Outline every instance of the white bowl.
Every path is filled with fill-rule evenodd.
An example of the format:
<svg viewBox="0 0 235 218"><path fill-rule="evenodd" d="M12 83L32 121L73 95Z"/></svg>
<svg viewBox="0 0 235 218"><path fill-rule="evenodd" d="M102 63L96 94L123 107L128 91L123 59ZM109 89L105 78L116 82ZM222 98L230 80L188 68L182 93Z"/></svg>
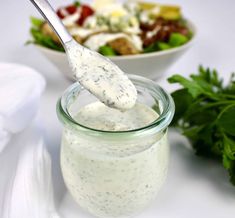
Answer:
<svg viewBox="0 0 235 218"><path fill-rule="evenodd" d="M146 77L151 79L155 79L161 76L165 73L168 68L175 62L190 48L194 41L196 34L196 29L195 25L191 22L187 21L189 27L193 34L192 39L185 44L181 46L167 50L163 51L154 52L145 54L129 55L112 57L109 58L115 63L125 72L129 74L134 74ZM36 45L36 46L40 51L43 54L68 78L74 80L72 76L71 70L68 63L65 53L56 51L42 46Z"/></svg>

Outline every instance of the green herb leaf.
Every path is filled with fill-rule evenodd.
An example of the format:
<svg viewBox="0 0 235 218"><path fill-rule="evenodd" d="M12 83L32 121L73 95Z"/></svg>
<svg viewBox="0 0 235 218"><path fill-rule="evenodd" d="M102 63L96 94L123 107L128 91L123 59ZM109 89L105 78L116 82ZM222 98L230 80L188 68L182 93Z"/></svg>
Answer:
<svg viewBox="0 0 235 218"><path fill-rule="evenodd" d="M80 7L81 5L82 4L78 1L75 1L74 4L76 7Z"/></svg>
<svg viewBox="0 0 235 218"><path fill-rule="evenodd" d="M176 83L181 84L182 88L172 93L172 96L175 102L176 108L176 113L173 119L173 125L181 129L182 133L188 138L195 150L196 154L210 158L214 158L220 161L228 172L230 176L230 180L235 186L235 79L234 81L235 76L232 74L229 82L227 86L223 86L223 81L216 70L212 70L199 66L198 73L190 75L189 80L180 75L174 75L167 80L171 83Z"/></svg>
<svg viewBox="0 0 235 218"><path fill-rule="evenodd" d="M168 43L162 42L158 42L157 47L158 45L159 50L167 50L171 48L171 47Z"/></svg>
<svg viewBox="0 0 235 218"><path fill-rule="evenodd" d="M235 141L231 139L231 138L226 135L224 135L224 152L228 158L229 157L231 160L235 160Z"/></svg>
<svg viewBox="0 0 235 218"><path fill-rule="evenodd" d="M26 45L31 44L35 44L39 45L59 51L64 52L64 49L61 44L56 43L52 38L43 34L41 30L41 27L45 21L41 19L39 19L35 17L30 17L31 22L32 26L30 30L30 32L32 37L33 38L29 40L24 44Z"/></svg>
<svg viewBox="0 0 235 218"><path fill-rule="evenodd" d="M39 29L40 28L44 21L44 20L34 17L31 16L30 19L31 23L34 28Z"/></svg>
<svg viewBox="0 0 235 218"><path fill-rule="evenodd" d="M176 108L174 117L172 123L173 125L176 124L177 120L184 115L187 110L192 103L193 99L191 95L188 93L187 89L181 89L172 93L172 96L174 100L175 104L175 108Z"/></svg>
<svg viewBox="0 0 235 218"><path fill-rule="evenodd" d="M235 136L235 105L229 105L229 106L223 110L219 117L217 122L220 127L227 133L232 135Z"/></svg>
<svg viewBox="0 0 235 218"><path fill-rule="evenodd" d="M99 49L99 53L105 56L116 56L117 55L113 48L109 46L105 45L106 46L101 46Z"/></svg>
<svg viewBox="0 0 235 218"><path fill-rule="evenodd" d="M41 33L41 31L33 28L31 28L31 35L33 36L34 40L33 42L36 44L44 46L58 51L64 51L63 47L59 44L55 43L52 38Z"/></svg>
<svg viewBox="0 0 235 218"><path fill-rule="evenodd" d="M180 83L184 88L188 89L188 91L192 96L193 98L197 97L204 92L203 88L196 82L195 81L191 81L187 79L180 75L174 75L167 80L171 83Z"/></svg>
<svg viewBox="0 0 235 218"><path fill-rule="evenodd" d="M185 36L179 33L173 33L170 35L169 44L170 46L175 47L180 46L184 44L188 41L188 38Z"/></svg>
<svg viewBox="0 0 235 218"><path fill-rule="evenodd" d="M229 157L228 158L226 154L223 154L223 165L225 169L229 170L231 167L233 162Z"/></svg>
<svg viewBox="0 0 235 218"><path fill-rule="evenodd" d="M155 42L153 43L147 47L143 49L143 53L148 53L156 51L159 51L158 42Z"/></svg>

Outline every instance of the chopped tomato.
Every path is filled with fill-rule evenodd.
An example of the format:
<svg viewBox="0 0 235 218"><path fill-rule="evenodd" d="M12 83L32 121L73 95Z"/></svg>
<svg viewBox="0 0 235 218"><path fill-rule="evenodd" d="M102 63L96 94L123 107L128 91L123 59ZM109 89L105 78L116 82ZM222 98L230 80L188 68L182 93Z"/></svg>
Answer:
<svg viewBox="0 0 235 218"><path fill-rule="evenodd" d="M65 18L66 15L63 13L63 9L58 9L56 13L57 13L58 17L61 19Z"/></svg>
<svg viewBox="0 0 235 218"><path fill-rule="evenodd" d="M69 6L62 8L61 8L57 10L57 15L62 19L63 19L67 16L76 13L78 8L80 9L80 16L78 20L75 22L79 25L82 25L86 19L88 17L94 14L94 11L90 6L86 5L77 6L75 5L69 5Z"/></svg>
<svg viewBox="0 0 235 218"><path fill-rule="evenodd" d="M65 7L66 10L70 15L73 14L77 11L77 7L75 5L72 5Z"/></svg>
<svg viewBox="0 0 235 218"><path fill-rule="evenodd" d="M81 13L80 17L77 22L79 25L83 25L83 24L87 17L88 17L94 14L94 10L90 7L87 5L82 5L81 8Z"/></svg>
<svg viewBox="0 0 235 218"><path fill-rule="evenodd" d="M57 10L57 15L62 19L66 17L68 15L74 14L77 10L77 6L73 5L69 5L69 6L64 7Z"/></svg>

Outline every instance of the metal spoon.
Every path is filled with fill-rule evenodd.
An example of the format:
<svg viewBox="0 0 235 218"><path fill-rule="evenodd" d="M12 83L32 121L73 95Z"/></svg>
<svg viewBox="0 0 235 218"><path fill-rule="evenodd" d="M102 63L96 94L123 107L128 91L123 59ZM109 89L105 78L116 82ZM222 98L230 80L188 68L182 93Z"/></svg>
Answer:
<svg viewBox="0 0 235 218"><path fill-rule="evenodd" d="M43 16L51 26L60 39L62 44L65 49L67 56L75 78L79 81L82 86L88 90L93 94L101 101L108 106L122 110L128 109L134 106L137 97L137 93L135 87L122 70L108 59L101 55L82 46L75 41L66 29L47 0L30 0Z"/></svg>

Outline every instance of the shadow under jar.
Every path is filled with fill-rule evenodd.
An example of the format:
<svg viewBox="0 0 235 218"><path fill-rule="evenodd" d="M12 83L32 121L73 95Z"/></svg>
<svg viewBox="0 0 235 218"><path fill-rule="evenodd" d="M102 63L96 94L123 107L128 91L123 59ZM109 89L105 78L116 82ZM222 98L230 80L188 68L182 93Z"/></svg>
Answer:
<svg viewBox="0 0 235 218"><path fill-rule="evenodd" d="M137 108L123 114L128 113L120 122L111 125L116 113L123 113L115 110L114 115L108 113L99 114L99 107L104 107L97 99L84 89L77 83L70 86L59 100L57 106L57 113L60 120L64 126L61 149L61 167L64 180L68 189L75 200L80 206L95 216L105 218L119 218L130 217L141 212L155 197L164 182L167 173L169 153L169 147L167 137L167 128L172 119L174 112L174 104L172 98L160 87L155 82L138 76L130 75L130 78L135 85L138 92ZM90 125L92 119L96 124L102 114L109 123L111 130L99 128ZM147 117L152 121L143 126L138 126L138 128L126 130L123 126L126 122L127 126L132 126L132 121L141 123ZM84 107L88 119L79 120L83 114L78 111L84 111ZM130 116L136 118L129 120ZM93 111L97 105L97 111ZM120 125L114 128L113 125Z"/></svg>

